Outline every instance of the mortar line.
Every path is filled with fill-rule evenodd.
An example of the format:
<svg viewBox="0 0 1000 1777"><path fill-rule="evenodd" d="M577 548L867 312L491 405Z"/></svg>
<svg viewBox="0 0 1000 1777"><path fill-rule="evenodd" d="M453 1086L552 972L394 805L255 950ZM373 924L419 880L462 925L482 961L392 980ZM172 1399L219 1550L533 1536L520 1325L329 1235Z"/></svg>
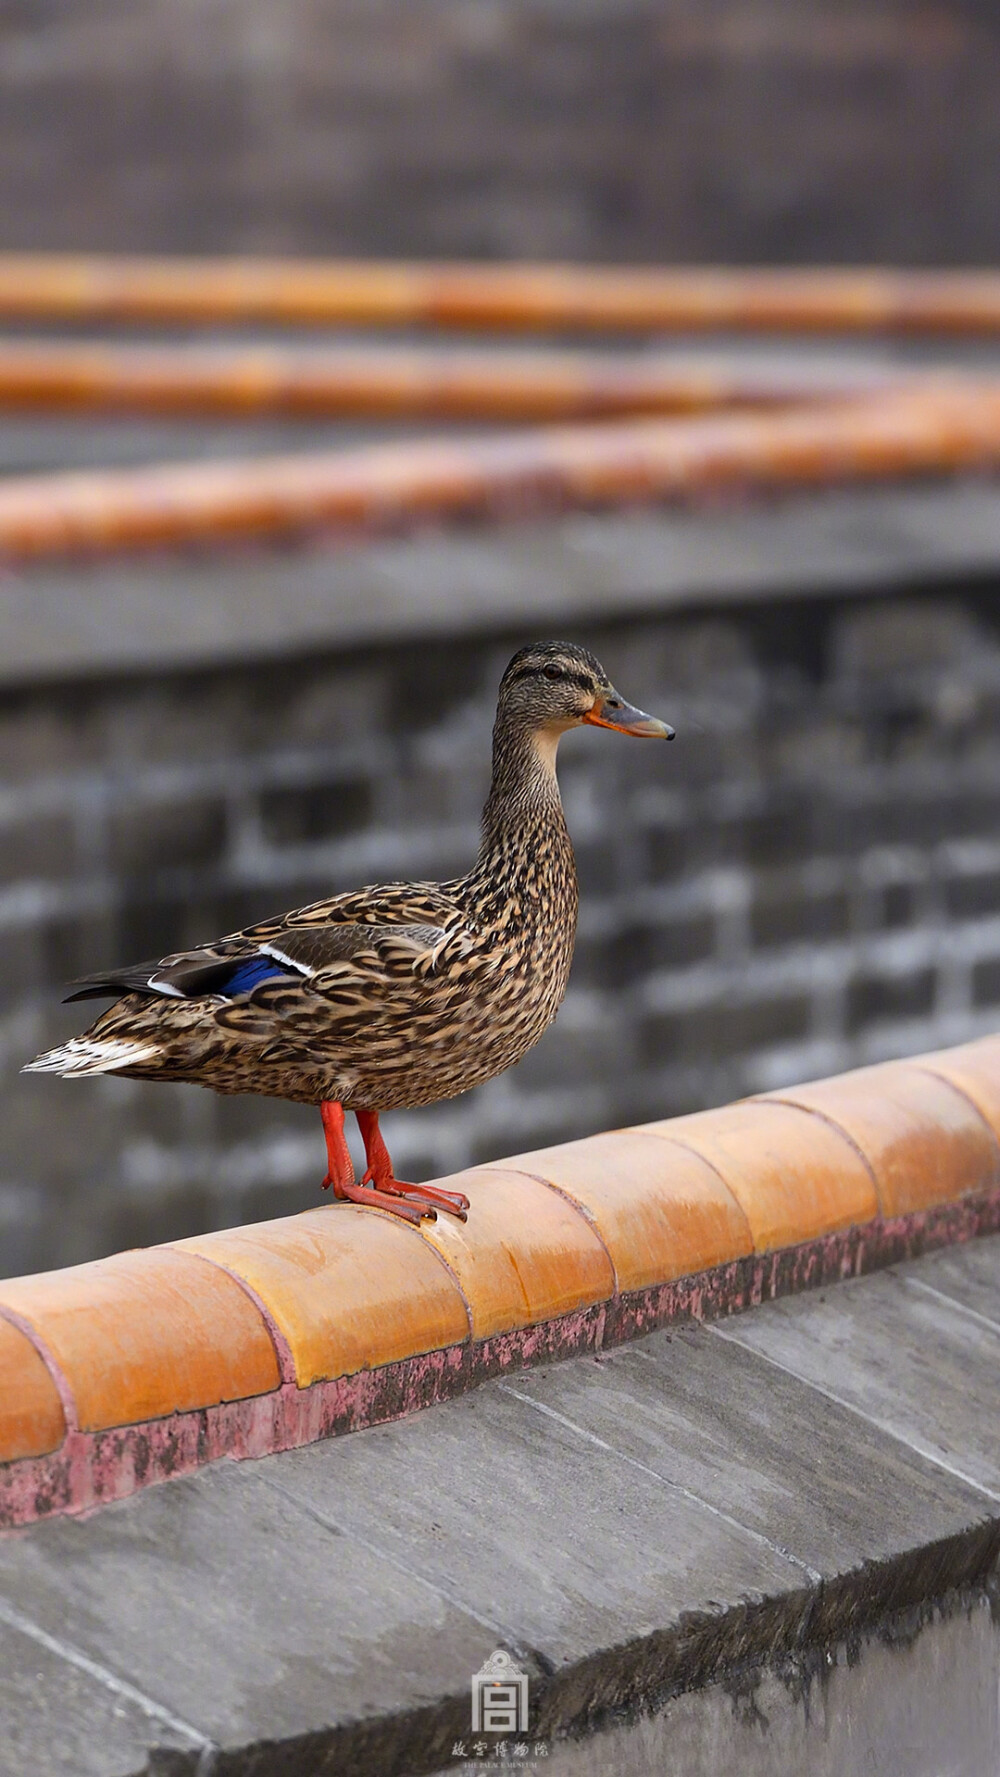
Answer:
<svg viewBox="0 0 1000 1777"><path fill-rule="evenodd" d="M289 1384L297 1386L294 1360L289 1343L271 1310L256 1289L234 1269L213 1256L187 1248L181 1248L175 1244L170 1250L181 1251L221 1272L232 1279L256 1308L260 1314L275 1351L280 1387Z"/></svg>
<svg viewBox="0 0 1000 1777"><path fill-rule="evenodd" d="M927 1065L921 1058L914 1058L912 1064L916 1070L929 1075L952 1089L973 1111L977 1120L986 1130L995 1154L1000 1160L1000 1139L981 1108L967 1091L947 1074Z"/></svg>
<svg viewBox="0 0 1000 1777"><path fill-rule="evenodd" d="M517 1389L507 1382L502 1381L497 1384L498 1389L525 1403L617 1459L719 1519L802 1571L814 1585L822 1585L823 1575L789 1550L774 1542L763 1533L745 1524L692 1490L666 1476L607 1442L569 1417Z"/></svg>
<svg viewBox="0 0 1000 1777"><path fill-rule="evenodd" d="M470 1344L476 1339L472 1303L456 1268L451 1262L444 1251L424 1235L422 1225L416 1225L404 1220L402 1226L418 1239L423 1250L431 1253L445 1271L449 1280L457 1292L463 1304L467 1325L467 1339ZM363 1215L371 1214L371 1210L364 1205L350 1204L337 1208L340 1214L345 1206ZM389 1212L376 1208L375 1215L390 1217L394 1226L401 1220ZM467 1343L462 1339L461 1344Z"/></svg>
<svg viewBox="0 0 1000 1777"><path fill-rule="evenodd" d="M120 1676L73 1645L50 1634L0 1596L0 1621L42 1646L62 1660L89 1675L114 1695L135 1705L148 1718L156 1721L187 1738L203 1755L216 1753L218 1747L210 1738ZM210 1777L211 1761L206 1765L199 1759L199 1777Z"/></svg>
<svg viewBox="0 0 1000 1777"><path fill-rule="evenodd" d="M825 1385L804 1376L776 1357L741 1339L732 1332L714 1323L705 1322L705 1330L770 1364L799 1383L834 1403L951 1476L974 1489L995 1504L1000 1505L1000 1493L948 1462L945 1458L875 1417Z"/></svg>

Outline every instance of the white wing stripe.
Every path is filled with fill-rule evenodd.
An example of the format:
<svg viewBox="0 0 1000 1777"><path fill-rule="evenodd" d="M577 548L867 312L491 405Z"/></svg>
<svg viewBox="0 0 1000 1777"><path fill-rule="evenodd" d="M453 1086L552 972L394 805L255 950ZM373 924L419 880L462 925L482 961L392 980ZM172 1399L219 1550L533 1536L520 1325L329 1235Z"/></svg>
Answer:
<svg viewBox="0 0 1000 1777"><path fill-rule="evenodd" d="M300 961L290 957L273 944L264 943L260 947L260 952L296 971L306 978L312 977L316 971Z"/></svg>

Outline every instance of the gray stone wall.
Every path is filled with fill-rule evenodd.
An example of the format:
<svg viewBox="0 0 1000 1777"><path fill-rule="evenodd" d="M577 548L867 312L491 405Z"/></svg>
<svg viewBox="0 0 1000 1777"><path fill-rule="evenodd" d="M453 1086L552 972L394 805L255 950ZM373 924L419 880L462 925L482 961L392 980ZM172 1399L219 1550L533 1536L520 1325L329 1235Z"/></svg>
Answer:
<svg viewBox="0 0 1000 1777"><path fill-rule="evenodd" d="M154 250L741 260L995 261L1000 247L1000 209L996 202L1000 12L981 0L540 0L12 0L0 13L0 236L5 246Z"/></svg>
<svg viewBox="0 0 1000 1777"><path fill-rule="evenodd" d="M626 695L676 722L680 737L669 750L600 733L572 734L562 748L561 776L583 884L582 921L571 989L557 1025L518 1069L464 1100L386 1120L401 1176L430 1176L475 1161L969 1036L1000 1019L1000 627L993 594L955 590L897 599L788 602L566 630L596 648ZM60 983L88 969L156 955L366 879L454 874L474 853L497 677L520 634L343 652L248 668L7 689L0 700L0 1050L4 1112L0 1134L0 1274L66 1262L215 1225L281 1214L318 1202L324 1155L318 1117L303 1108L185 1088L18 1077L18 1066L38 1048L83 1027L88 1008L59 1006Z"/></svg>

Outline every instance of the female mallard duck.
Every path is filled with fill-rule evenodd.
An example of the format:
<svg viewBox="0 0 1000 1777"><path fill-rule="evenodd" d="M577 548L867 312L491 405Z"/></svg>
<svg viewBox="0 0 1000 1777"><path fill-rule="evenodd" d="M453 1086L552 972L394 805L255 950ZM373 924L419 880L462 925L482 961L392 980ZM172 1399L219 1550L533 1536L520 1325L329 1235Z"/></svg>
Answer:
<svg viewBox="0 0 1000 1777"><path fill-rule="evenodd" d="M636 736L672 738L672 729L623 702L593 654L575 645L546 642L515 653L501 680L493 741L493 769L478 858L469 874L445 883L396 883L362 888L268 920L197 950L84 979L69 999L116 995L117 1001L82 1035L37 1057L25 1070L77 1076L114 1072L132 1078L200 1083L226 1093L250 1092L316 1104L323 1118L329 1164L326 1180L337 1197L382 1208L416 1223L440 1207L464 1219L469 1203L463 1195L397 1181L378 1126L381 1111L442 1101L485 1081L517 1062L551 1024L565 993L575 938L578 894L573 854L554 769L561 733L586 722ZM356 1184L344 1132L344 1108L355 1111L369 1162L362 1184Z"/></svg>

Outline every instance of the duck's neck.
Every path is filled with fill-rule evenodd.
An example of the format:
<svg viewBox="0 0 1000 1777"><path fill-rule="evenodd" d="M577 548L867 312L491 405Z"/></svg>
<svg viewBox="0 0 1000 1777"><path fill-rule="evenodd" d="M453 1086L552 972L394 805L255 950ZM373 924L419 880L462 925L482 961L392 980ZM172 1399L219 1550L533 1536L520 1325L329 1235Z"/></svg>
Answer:
<svg viewBox="0 0 1000 1777"><path fill-rule="evenodd" d="M555 768L559 731L530 729L498 718L493 737L493 770L490 790L483 812L479 868L496 858L497 853L505 851L513 835L526 835L542 829L569 843Z"/></svg>

